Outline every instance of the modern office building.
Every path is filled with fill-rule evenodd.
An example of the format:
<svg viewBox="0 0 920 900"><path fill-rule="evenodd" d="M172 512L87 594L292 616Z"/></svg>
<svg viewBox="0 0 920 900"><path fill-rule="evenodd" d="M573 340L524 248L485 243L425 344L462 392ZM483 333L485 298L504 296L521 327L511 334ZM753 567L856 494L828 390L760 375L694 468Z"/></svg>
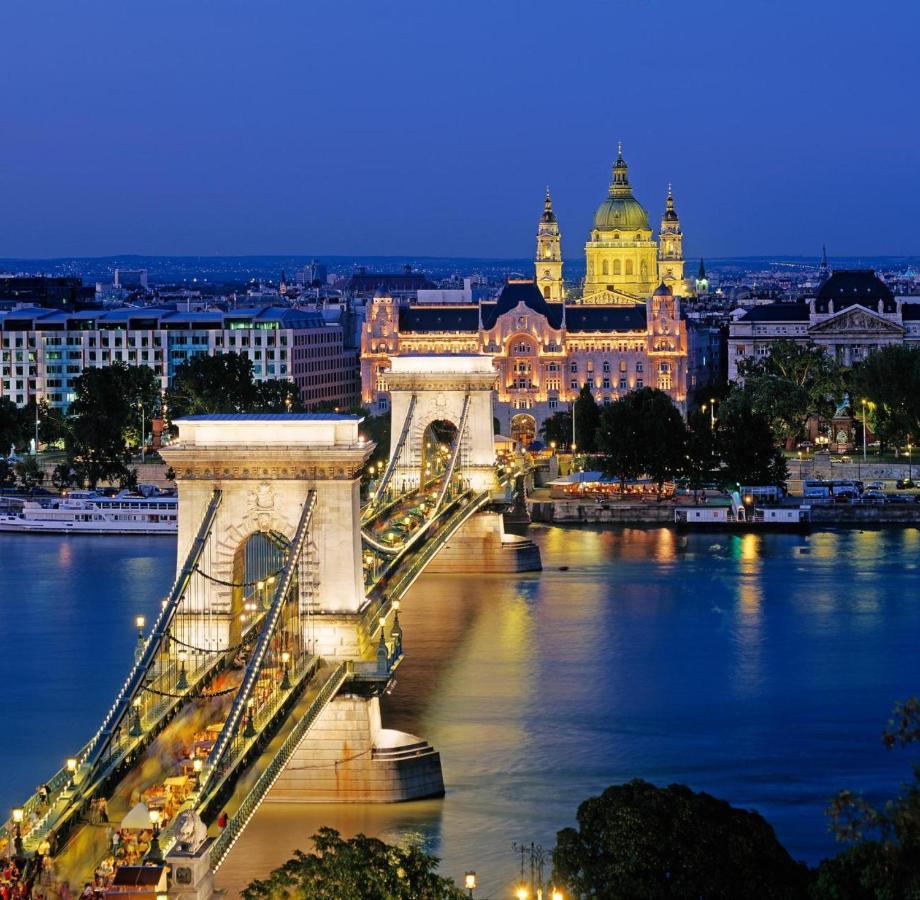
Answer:
<svg viewBox="0 0 920 900"><path fill-rule="evenodd" d="M156 373L164 390L168 387L179 364L196 355L236 352L250 357L255 380L286 379L296 383L302 402L309 408L324 404L349 406L357 402L357 362L355 352L345 349L342 326L328 323L319 312L273 307L193 312L141 307L69 313L29 307L0 314L0 393L21 407L34 398L47 401L53 408L66 409L74 396L74 382L85 369L121 362L131 366L146 365Z"/></svg>

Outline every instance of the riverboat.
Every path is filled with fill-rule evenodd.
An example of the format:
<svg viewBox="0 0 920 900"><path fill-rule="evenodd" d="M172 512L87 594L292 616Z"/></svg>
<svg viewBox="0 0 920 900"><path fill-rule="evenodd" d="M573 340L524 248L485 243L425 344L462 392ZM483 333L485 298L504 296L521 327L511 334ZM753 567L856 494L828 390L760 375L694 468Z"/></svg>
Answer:
<svg viewBox="0 0 920 900"><path fill-rule="evenodd" d="M743 503L737 492L732 494L730 505L718 506L692 506L675 509L675 526L681 529L696 530L774 531L792 532L810 530L810 505L802 505L797 507L771 506L757 507L749 503Z"/></svg>
<svg viewBox="0 0 920 900"><path fill-rule="evenodd" d="M24 500L19 511L0 515L0 532L15 532L61 534L93 534L176 535L178 526L178 498L172 495L160 495L147 497L124 490L111 497L92 491L74 491L66 496L39 500Z"/></svg>

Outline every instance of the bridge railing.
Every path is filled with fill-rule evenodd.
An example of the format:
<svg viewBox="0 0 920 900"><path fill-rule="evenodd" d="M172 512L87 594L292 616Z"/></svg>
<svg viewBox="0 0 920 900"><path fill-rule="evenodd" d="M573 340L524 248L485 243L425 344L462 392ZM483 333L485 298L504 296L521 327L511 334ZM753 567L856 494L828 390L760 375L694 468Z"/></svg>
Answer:
<svg viewBox="0 0 920 900"><path fill-rule="evenodd" d="M210 850L210 862L215 872L220 866L255 812L290 760L302 740L321 712L343 685L349 673L348 663L341 663L332 672L305 713L297 722L279 749L272 761L259 777Z"/></svg>

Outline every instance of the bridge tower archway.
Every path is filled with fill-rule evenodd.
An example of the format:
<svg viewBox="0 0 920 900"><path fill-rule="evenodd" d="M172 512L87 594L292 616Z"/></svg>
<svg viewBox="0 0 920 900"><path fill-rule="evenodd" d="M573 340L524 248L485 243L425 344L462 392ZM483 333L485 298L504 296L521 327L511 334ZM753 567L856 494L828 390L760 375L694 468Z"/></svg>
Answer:
<svg viewBox="0 0 920 900"><path fill-rule="evenodd" d="M496 482L493 422L493 393L497 376L490 357L477 355L453 356L401 356L392 358L391 369L384 376L384 383L390 394L392 412L390 462L397 458L392 482L400 490L418 487L427 462L427 436L438 423L447 422L460 432L457 436L461 443L458 469L473 490L482 491L494 487Z"/></svg>
<svg viewBox="0 0 920 900"><path fill-rule="evenodd" d="M165 461L175 470L179 499L177 575L192 546L216 488L222 495L211 528L212 551L202 571L209 586L187 615L199 616L208 646L231 647L245 599L253 591L249 581L267 581L294 534L309 496L315 493L316 503L304 551L308 565L299 571L300 608L326 614L355 615L365 604L360 538L360 476L373 447L358 436L359 416L312 414L191 416L177 421L178 439L161 451ZM265 575L253 579L249 573Z"/></svg>

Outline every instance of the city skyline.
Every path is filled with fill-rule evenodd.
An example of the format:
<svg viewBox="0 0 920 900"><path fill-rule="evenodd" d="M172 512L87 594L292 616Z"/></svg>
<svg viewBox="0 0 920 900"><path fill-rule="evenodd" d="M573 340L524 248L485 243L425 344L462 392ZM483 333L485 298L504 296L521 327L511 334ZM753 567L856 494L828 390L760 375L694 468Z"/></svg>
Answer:
<svg viewBox="0 0 920 900"><path fill-rule="evenodd" d="M19 35L0 64L0 77L10 87L5 124L17 138L0 148L0 184L8 213L0 227L0 256L30 258L131 254L212 256L277 254L529 257L545 185L552 187L566 258L580 256L594 210L605 192L620 140L637 196L656 223L671 182L686 235L686 256L811 255L824 243L838 256L911 255L909 179L918 161L916 126L904 113L897 85L906 82L913 6L901 1L879 9L870 20L841 16L840 4L749 4L744 10L712 1L688 9L671 2L647 2L607 10L591 6L562 10L546 3L459 12L406 3L385 12L360 5L357 17L330 5L303 11L288 3L271 3L256 15L240 4L189 9L168 3L154 13L96 3L79 8L5 9L0 16L5 32Z"/></svg>

